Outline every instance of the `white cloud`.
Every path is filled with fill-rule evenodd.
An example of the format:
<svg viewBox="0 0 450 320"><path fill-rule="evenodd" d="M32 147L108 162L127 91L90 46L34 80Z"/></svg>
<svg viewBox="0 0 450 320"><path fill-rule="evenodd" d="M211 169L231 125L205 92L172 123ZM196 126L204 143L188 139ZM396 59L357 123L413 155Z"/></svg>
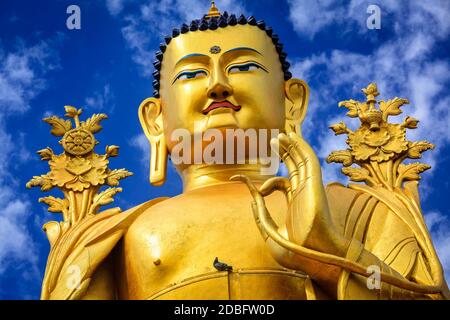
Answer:
<svg viewBox="0 0 450 320"><path fill-rule="evenodd" d="M140 157L142 165L148 170L149 169L150 155L150 147L149 142L145 135L145 134L142 133L134 137L129 141L130 145L137 148L140 152L142 156Z"/></svg>
<svg viewBox="0 0 450 320"><path fill-rule="evenodd" d="M423 30L425 29L435 36L441 38L446 36L450 31L450 21L448 18L448 13L450 9L450 2L443 0L428 1L414 0L407 1L387 0L382 1L376 0L353 0L349 1L335 0L287 0L290 8L289 18L293 25L294 30L306 37L313 38L318 33L333 25L338 25L341 32L357 32L361 33L370 32L366 26L366 20L370 15L367 11L368 6L374 4L379 6L381 11L381 28L385 27L394 28L398 34L406 31L404 30Z"/></svg>
<svg viewBox="0 0 450 320"><path fill-rule="evenodd" d="M30 205L28 201L22 199L3 197L0 202L0 206L2 206L2 212L0 215L0 274L4 272L8 266L17 261L25 261L29 263L35 268L38 259L38 255L29 232L26 227L26 222L29 217Z"/></svg>
<svg viewBox="0 0 450 320"><path fill-rule="evenodd" d="M171 34L173 28L179 28L182 23L188 23L193 20L202 18L209 10L209 6L208 2L199 0L189 0L191 1L177 0L145 1L143 4L137 5L131 2L129 4L116 0L107 0L106 4L111 14L117 17L120 12L124 15L120 17L124 23L122 30L122 34L128 47L133 51L133 60L141 69L143 73L148 76L153 70L152 63L154 59L154 53L157 49L157 41L163 41L164 35ZM243 6L240 1L222 0L217 5L221 12L226 11L232 12L238 14L244 13ZM123 13L127 10L127 14Z"/></svg>
<svg viewBox="0 0 450 320"><path fill-rule="evenodd" d="M27 224L32 214L32 209L26 195L17 190L23 190L23 181L18 181L14 174L17 165L22 164L30 158L30 153L24 146L25 135L19 131L8 132L6 126L7 120L11 114L18 115L27 111L30 107L30 101L38 95L47 86L44 77L47 72L57 67L53 47L53 41L43 41L33 46L26 46L23 42L13 51L0 50L0 144L2 148L0 155L0 205L1 209L0 214L0 274L19 263L27 263L26 276L38 274L37 262L38 258L36 246L30 232L27 228Z"/></svg>
<svg viewBox="0 0 450 320"><path fill-rule="evenodd" d="M325 160L332 151L338 150L342 150L347 148L345 141L341 136L337 136L332 133L331 130L325 130L325 132L322 131L319 138L319 147L316 151L317 155L321 161L322 173L322 177L325 184L332 182L339 182L345 185L348 183L348 179L345 175L341 173L342 165L333 163L328 164ZM337 117L329 120L330 124L336 123L340 121L340 117Z"/></svg>
<svg viewBox="0 0 450 320"><path fill-rule="evenodd" d="M311 37L324 28L336 22L346 15L345 13L346 9L344 7L337 4L338 1L332 0L325 0L321 1L313 0L288 0L289 5L290 7L289 18L293 23L294 28L297 32Z"/></svg>
<svg viewBox="0 0 450 320"><path fill-rule="evenodd" d="M28 102L44 89L45 83L42 78L43 72L56 68L56 64L51 64L51 61L55 61L48 42L42 42L32 47L26 47L21 43L16 51L6 53L0 50L0 112L3 114L8 114L12 112L24 112L29 108Z"/></svg>
<svg viewBox="0 0 450 320"><path fill-rule="evenodd" d="M433 211L425 215L425 220L432 237L434 245L441 262L446 273L446 277L447 281L450 280L450 222L449 217L437 211Z"/></svg>
<svg viewBox="0 0 450 320"><path fill-rule="evenodd" d="M4 126L0 126L0 142L2 146L2 151L0 154L0 206L2 209L0 212L0 275L9 267L13 265L17 261L29 263L34 270L36 270L37 254L33 240L26 226L27 221L30 217L32 212L29 202L26 197L16 191L22 188L13 177L10 170L13 164L18 160L20 161L20 151L17 150L12 135L5 132Z"/></svg>
<svg viewBox="0 0 450 320"><path fill-rule="evenodd" d="M148 27L142 26L142 24L138 17L134 16L128 16L124 19L126 26L122 28L122 34L128 46L133 52L132 57L133 61L139 66L143 74L147 76L152 72L153 68L152 63L154 59L154 53L156 48L152 48L150 45L151 40L149 34Z"/></svg>
<svg viewBox="0 0 450 320"><path fill-rule="evenodd" d="M108 10L110 14L116 16L114 15L120 14L123 9L124 4L124 0L106 0L106 5Z"/></svg>
<svg viewBox="0 0 450 320"><path fill-rule="evenodd" d="M115 107L114 102L114 95L111 91L110 86L109 84L106 84L101 91L97 91L91 96L86 98L85 100L86 106L95 110L106 110L110 112L113 112Z"/></svg>

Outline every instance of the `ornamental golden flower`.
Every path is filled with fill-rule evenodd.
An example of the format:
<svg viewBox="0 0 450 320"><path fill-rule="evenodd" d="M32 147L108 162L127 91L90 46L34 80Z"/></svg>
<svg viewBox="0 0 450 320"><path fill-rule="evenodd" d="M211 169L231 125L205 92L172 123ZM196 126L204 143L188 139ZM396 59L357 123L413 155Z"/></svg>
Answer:
<svg viewBox="0 0 450 320"><path fill-rule="evenodd" d="M364 125L354 132L349 133L347 142L351 148L351 152L355 159L361 161L367 160L381 162L386 161L403 152L408 149L408 143L406 140L406 131L398 124L381 123L379 130L374 131L369 129L369 125Z"/></svg>
<svg viewBox="0 0 450 320"><path fill-rule="evenodd" d="M107 166L109 162L104 156L93 154L91 158L70 157L65 154L62 154L54 157L49 163L51 170L49 174L53 186L63 187L75 191L81 191L92 186L96 186L104 183L107 175Z"/></svg>

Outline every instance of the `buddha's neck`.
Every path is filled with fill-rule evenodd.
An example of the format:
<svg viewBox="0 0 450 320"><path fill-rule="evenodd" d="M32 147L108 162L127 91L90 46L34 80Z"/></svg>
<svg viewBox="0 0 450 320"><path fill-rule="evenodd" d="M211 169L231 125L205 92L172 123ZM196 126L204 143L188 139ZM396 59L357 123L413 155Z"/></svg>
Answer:
<svg viewBox="0 0 450 320"><path fill-rule="evenodd" d="M271 177L270 175L265 175L261 174L261 165L257 164L250 164L232 165L228 164L218 165L212 165L201 164L197 165L192 165L182 171L181 175L183 182L183 192L185 192L200 188L214 185L236 183L236 182L230 180L230 177L241 174L249 177L254 183L261 183Z"/></svg>

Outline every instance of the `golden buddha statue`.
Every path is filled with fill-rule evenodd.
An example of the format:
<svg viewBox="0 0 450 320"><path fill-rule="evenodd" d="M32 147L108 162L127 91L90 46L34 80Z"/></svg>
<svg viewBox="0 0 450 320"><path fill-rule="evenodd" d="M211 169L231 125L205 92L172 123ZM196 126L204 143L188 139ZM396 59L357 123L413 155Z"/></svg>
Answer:
<svg viewBox="0 0 450 320"><path fill-rule="evenodd" d="M56 117L44 119L53 126L52 133L62 137L63 154L56 156L50 148L38 151L43 160L48 160L51 168L49 174L35 177L26 186L39 186L45 191L57 186L64 192L64 199L48 197L39 200L49 205L49 211L63 213L63 222L48 222L44 227L52 246L42 287L42 299L446 299L450 297L441 266L422 216L417 188L418 174L430 167L424 164L401 164L407 158L420 158L421 153L433 147L427 142L406 141L406 129L416 128L418 121L409 117L401 124L390 124L387 117L401 114L400 107L409 101L397 98L377 103L378 90L374 83L363 89L367 101L344 100L340 105L349 109L348 116L361 119L360 129L352 131L342 122L331 127L336 134L348 134L349 149L333 152L327 161L343 163L343 173L360 184L341 185L336 182L323 187L320 164L313 150L302 137L301 126L308 105L309 89L304 81L293 78L277 35L262 21L220 13L213 3L209 13L204 17L173 31L156 55L153 97L144 100L139 108L139 119L151 146L150 182L156 186L164 183L168 156L174 157L180 141L172 138L180 127L193 135L213 129L222 133L229 129L258 129L277 130L281 133L265 144L266 154L274 153L288 168L289 178L263 174L264 161L213 163L202 161L177 161L175 165L183 180L183 193L175 197L154 199L123 212L115 208L98 213L100 206L111 203L119 188L111 188L98 193L103 185L117 186L119 180L132 174L124 169L110 170L108 157L118 156L118 146L108 146L105 155L94 154L95 133L101 129L99 122L107 116L100 114L80 122L81 110L67 106L66 115L76 123ZM211 145L211 140L190 146L202 152ZM252 156L247 145L243 157L250 161ZM187 153L180 156L193 160Z"/></svg>

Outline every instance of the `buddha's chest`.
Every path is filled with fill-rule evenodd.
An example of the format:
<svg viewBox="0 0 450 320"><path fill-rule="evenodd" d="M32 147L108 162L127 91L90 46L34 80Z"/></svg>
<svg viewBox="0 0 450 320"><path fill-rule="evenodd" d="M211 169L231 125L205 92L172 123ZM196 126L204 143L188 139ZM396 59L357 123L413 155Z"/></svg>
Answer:
<svg viewBox="0 0 450 320"><path fill-rule="evenodd" d="M222 291L223 287L230 284L229 273L222 271L219 264L214 265L214 261L217 256L219 261L233 267L238 275L232 279L243 279L243 273L247 278L256 279L250 275L253 271L260 274L266 271L273 273L284 269L270 256L254 221L250 206L251 197L247 199L221 199L229 201L200 202L187 199L181 203L168 203L166 207L155 208L153 212L144 214L136 220L124 237L120 257L122 266L119 271L122 284L120 292L126 297L139 299L156 298L171 288L185 287L192 282L195 286L208 287L213 295L214 288L227 295L228 290ZM268 205L276 216L282 215L283 203L272 203L283 199L273 198ZM192 298L193 291L190 289L181 295L187 299ZM271 279L280 278L273 275L262 282L268 281L265 286L271 286ZM223 297L217 291L213 296ZM198 287L194 291L202 292ZM170 206L170 210L165 210Z"/></svg>

